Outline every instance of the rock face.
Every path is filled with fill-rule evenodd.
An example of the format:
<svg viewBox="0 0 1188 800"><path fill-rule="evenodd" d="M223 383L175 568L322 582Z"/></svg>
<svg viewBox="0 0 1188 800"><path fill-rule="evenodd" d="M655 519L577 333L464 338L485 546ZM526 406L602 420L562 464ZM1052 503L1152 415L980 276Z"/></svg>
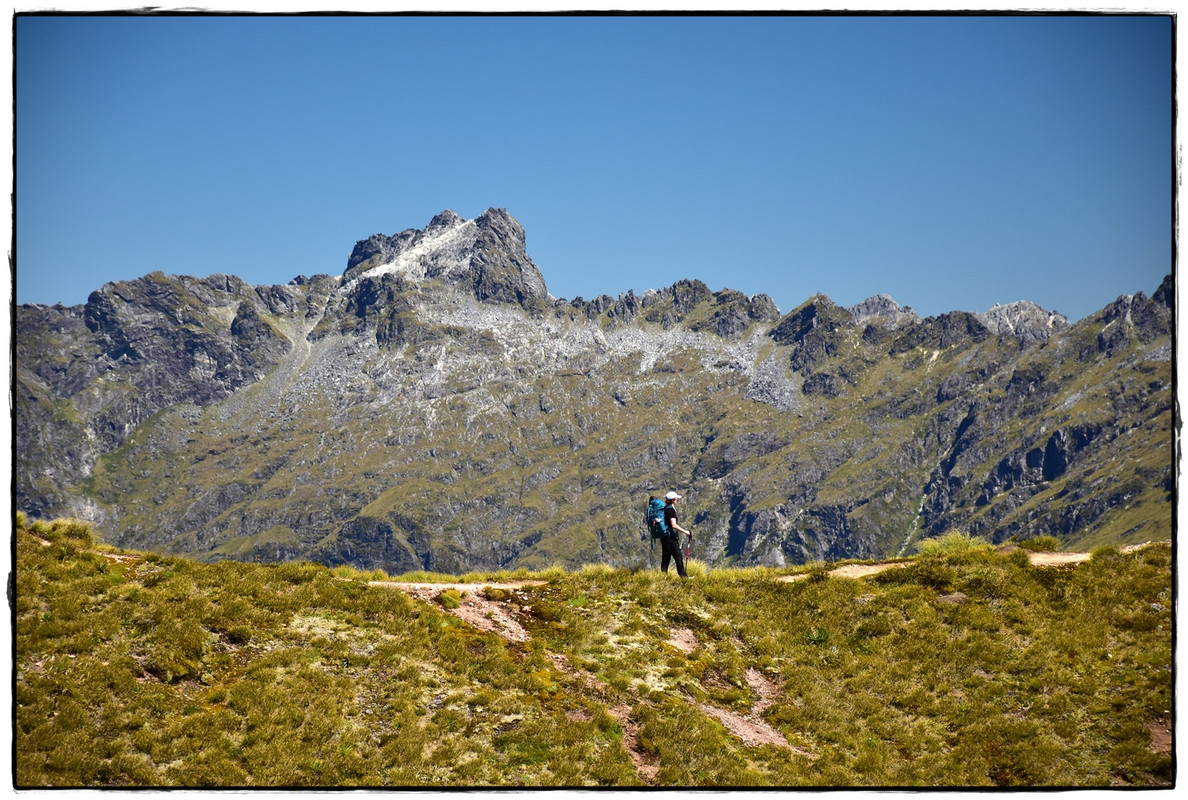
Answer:
<svg viewBox="0 0 1188 800"><path fill-rule="evenodd" d="M874 324L894 330L905 326L920 323L920 316L909 307L900 307L889 295L879 294L849 308L854 323L860 325Z"/></svg>
<svg viewBox="0 0 1188 800"><path fill-rule="evenodd" d="M344 277L349 281L394 275L409 278L413 283L435 278L463 286L483 301L523 304L533 298L547 298L545 280L525 250L525 234L520 224L503 209L492 208L472 221L466 221L454 212L448 210L435 217L423 231L412 229L390 236L377 234L358 242L350 255Z"/></svg>
<svg viewBox="0 0 1188 800"><path fill-rule="evenodd" d="M526 250L524 230L504 209L492 209L472 221L446 210L422 229L357 242L341 276L298 277L286 286L252 287L233 277L152 276L102 287L81 307L20 306L16 314L16 502L33 517L72 515L94 520L112 543L208 559L307 559L389 570L459 571L593 562L643 566L651 556L639 522L647 495L678 487L686 497L684 519L696 528L695 555L713 564L774 564L895 555L955 527L997 542L1048 534L1077 547L1170 537L1174 471L1171 326L1174 289L1170 276L1154 293L1123 296L1077 324L1028 302L925 318L881 294L846 310L820 294L783 316L770 299L685 280L663 289L571 301L552 298Z"/></svg>
<svg viewBox="0 0 1188 800"><path fill-rule="evenodd" d="M977 315L978 320L992 333L998 335L1013 335L1025 344L1031 344L1048 339L1053 333L1066 329L1069 324L1067 318L1060 314L1044 310L1039 306L1028 301L1021 301L1007 305L996 305L983 314Z"/></svg>

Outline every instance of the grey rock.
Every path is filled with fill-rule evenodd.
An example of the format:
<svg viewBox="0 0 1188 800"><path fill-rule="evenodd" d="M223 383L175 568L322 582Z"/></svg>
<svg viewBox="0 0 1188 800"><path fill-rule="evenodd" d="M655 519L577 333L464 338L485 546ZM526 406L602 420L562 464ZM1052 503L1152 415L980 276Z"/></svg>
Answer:
<svg viewBox="0 0 1188 800"><path fill-rule="evenodd" d="M909 307L900 307L888 294L879 294L866 299L860 303L849 307L849 311L853 318L855 324L862 325L876 324L893 330L908 325L919 323L921 319L919 315Z"/></svg>
<svg viewBox="0 0 1188 800"><path fill-rule="evenodd" d="M766 404L782 411L794 411L799 408L802 383L789 373L789 369L781 358L771 357L758 364L744 394L747 399Z"/></svg>
<svg viewBox="0 0 1188 800"><path fill-rule="evenodd" d="M1067 329L1069 322L1065 316L1056 312L1048 311L1029 301L1021 301L1007 305L996 305L986 312L975 316L991 333L1002 336L1007 335L1017 337L1025 346L1049 339L1054 333Z"/></svg>
<svg viewBox="0 0 1188 800"><path fill-rule="evenodd" d="M355 244L343 276L347 293L351 292L357 283L376 280L391 274L396 274L415 284L435 279L468 287L478 299L485 301L524 304L531 300L542 301L549 297L543 276L526 252L524 228L504 209L491 208L469 223L450 210L438 214L424 230L409 229L391 236L376 234Z"/></svg>
<svg viewBox="0 0 1188 800"><path fill-rule="evenodd" d="M787 315L770 331L769 336L778 343L793 348L790 361L793 369L798 371L814 366L836 354L843 345L845 332L853 328L853 318L850 313L823 295L818 295Z"/></svg>

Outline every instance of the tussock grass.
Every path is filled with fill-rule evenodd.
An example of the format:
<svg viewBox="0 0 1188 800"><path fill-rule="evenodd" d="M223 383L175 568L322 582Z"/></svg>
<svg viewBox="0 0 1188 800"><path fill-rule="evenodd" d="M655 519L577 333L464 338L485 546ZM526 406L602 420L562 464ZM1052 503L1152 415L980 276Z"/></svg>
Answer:
<svg viewBox="0 0 1188 800"><path fill-rule="evenodd" d="M918 551L922 556L947 560L971 560L988 557L994 554L996 548L991 543L976 537L971 537L968 533L958 530L951 530L938 537L923 540L917 544Z"/></svg>
<svg viewBox="0 0 1188 800"><path fill-rule="evenodd" d="M1061 550L1061 543L1056 537L1048 536L1038 536L1029 538L1019 542L1018 546L1023 549L1034 552L1051 552Z"/></svg>
<svg viewBox="0 0 1188 800"><path fill-rule="evenodd" d="M18 787L629 787L646 785L702 787L1017 787L1166 786L1176 778L1171 754L1154 746L1151 730L1171 722L1172 553L1166 544L1128 553L1106 546L1076 568L1034 568L1021 550L1006 555L959 533L937 539L908 566L860 579L832 577L821 563L806 567L811 579L787 583L773 579L789 570L690 568L691 579L592 564L579 569L463 576L467 583L529 577L549 582L513 592L475 593L521 621L531 640L514 643L461 622L444 597L423 603L389 587L368 585L376 574L302 563L256 565L97 551L90 530L78 521L32 522L19 516L15 581L15 782ZM794 748L748 745L699 703L770 725ZM752 684L758 674L774 690L762 703ZM633 757L655 767L654 779L637 769ZM458 582L457 576L425 575L439 582Z"/></svg>

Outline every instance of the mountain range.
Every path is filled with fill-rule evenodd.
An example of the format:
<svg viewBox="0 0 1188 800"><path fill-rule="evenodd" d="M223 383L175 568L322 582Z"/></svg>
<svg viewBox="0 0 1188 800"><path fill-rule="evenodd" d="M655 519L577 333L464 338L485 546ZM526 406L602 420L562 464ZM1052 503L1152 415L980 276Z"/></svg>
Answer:
<svg viewBox="0 0 1188 800"><path fill-rule="evenodd" d="M252 286L233 276L189 277L159 273L102 286L81 306L19 305L15 314L15 496L17 508L35 518L71 516L88 520L114 545L204 560L314 561L397 572L651 564L655 552L643 536L642 507L650 494L681 491L683 524L693 527L692 555L714 565L778 565L902 555L924 540L957 529L995 543L1051 536L1070 549L1171 538L1175 487L1173 280L1117 299L1075 323L1028 301L925 318L881 294L846 309L820 294L783 314L771 299L684 279L665 289L573 300L553 298L526 248L525 230L505 209L491 209L471 221L447 210L422 228L357 241L340 275L299 276L285 286Z"/></svg>

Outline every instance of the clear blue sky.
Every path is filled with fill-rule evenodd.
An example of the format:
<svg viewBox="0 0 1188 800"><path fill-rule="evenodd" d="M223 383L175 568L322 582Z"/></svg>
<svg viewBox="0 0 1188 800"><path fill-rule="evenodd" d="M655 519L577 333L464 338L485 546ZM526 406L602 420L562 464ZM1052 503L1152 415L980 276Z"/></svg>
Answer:
<svg viewBox="0 0 1188 800"><path fill-rule="evenodd" d="M545 17L27 17L16 25L17 302L78 304L107 281L132 279L155 270L188 275L234 274L255 285L282 284L301 274L340 273L356 240L421 227L447 207L468 218L504 206L526 229L528 249L554 296L572 299L666 287L681 278L771 296L785 313L819 291L845 306L882 292L926 316L1029 299L1079 320L1124 293L1152 292L1173 266L1172 25L1169 17Z"/></svg>

